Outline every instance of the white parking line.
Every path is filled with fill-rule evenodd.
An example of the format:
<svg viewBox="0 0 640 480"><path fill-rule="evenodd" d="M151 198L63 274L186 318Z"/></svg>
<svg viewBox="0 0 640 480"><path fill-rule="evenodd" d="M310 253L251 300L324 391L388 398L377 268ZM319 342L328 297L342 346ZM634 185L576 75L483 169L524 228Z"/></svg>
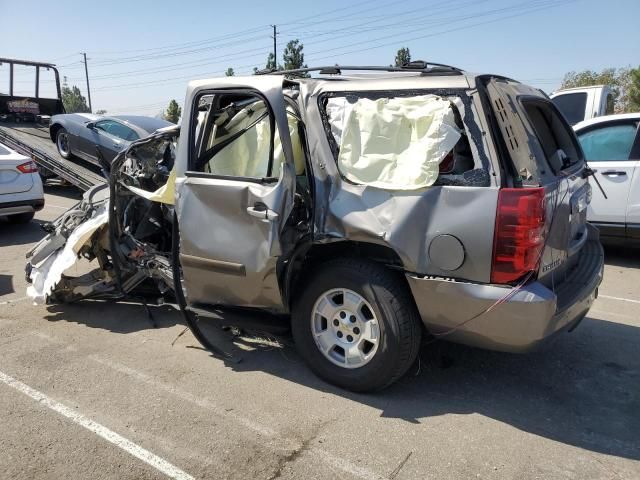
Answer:
<svg viewBox="0 0 640 480"><path fill-rule="evenodd" d="M157 470L171 478L179 480L195 480L192 476L179 469L170 463L100 424L78 413L72 409L50 398L45 394L34 389L27 385L0 371L0 381L5 384L24 394L50 409L58 413L99 436L135 457L143 461Z"/></svg>
<svg viewBox="0 0 640 480"><path fill-rule="evenodd" d="M640 300L628 299L629 298L618 297L600 294L597 298L604 298L614 300L623 301L636 304L640 304Z"/></svg>
<svg viewBox="0 0 640 480"><path fill-rule="evenodd" d="M135 378L140 381L172 394L184 400L211 411L216 414L223 417L229 417L236 421L245 427L259 434L269 437L276 437L277 433L272 429L240 415L232 411L228 411L223 408L204 398L199 397L183 390L179 389L174 386L157 380L147 374L116 362L96 355L90 355L90 359L121 373Z"/></svg>
<svg viewBox="0 0 640 480"><path fill-rule="evenodd" d="M96 355L92 355L87 358L117 371L172 394L182 399L190 402L200 407L209 409L220 416L226 417L255 432L275 439L282 447L290 450L300 448L297 443L288 440L272 429L234 412L229 412L205 398L202 398L156 379L147 374L111 360ZM383 479L383 477L365 467L357 465L342 457L316 446L310 446L308 451L329 466L364 480Z"/></svg>
<svg viewBox="0 0 640 480"><path fill-rule="evenodd" d="M205 408L220 416L225 417L254 432L275 440L278 446L277 450L283 449L292 450L299 448L299 442L285 438L277 431L267 426L222 407L205 398L202 398L173 385L161 381L148 374L109 359L94 354L87 357L91 360L147 384L171 394L200 407ZM384 480L384 477L363 466L355 464L320 447L310 446L308 452L321 460L329 467L340 470L354 477L364 480ZM41 332L32 332L36 336L57 344L66 345L65 341Z"/></svg>

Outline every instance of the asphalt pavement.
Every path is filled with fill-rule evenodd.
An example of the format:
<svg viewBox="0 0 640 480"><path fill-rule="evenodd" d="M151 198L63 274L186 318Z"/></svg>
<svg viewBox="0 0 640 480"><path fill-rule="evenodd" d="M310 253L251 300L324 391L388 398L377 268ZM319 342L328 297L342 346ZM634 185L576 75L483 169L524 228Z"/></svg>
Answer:
<svg viewBox="0 0 640 480"><path fill-rule="evenodd" d="M574 332L563 334L542 350L526 355L496 353L438 341L422 348L419 361L405 378L384 392L364 395L345 392L318 380L301 361L288 337L254 336L236 341L243 351L241 363L223 362L204 351L186 329L178 312L170 305L152 307L155 328L143 306L133 303L82 302L74 305L34 306L25 296L24 253L44 235L38 223L53 219L78 200L78 193L70 187L47 187L46 206L31 224L19 226L0 221L0 479L149 479L153 478L208 479L336 479L460 479L464 478L519 479L640 479L640 250L607 247L605 274L599 297L589 315Z"/></svg>

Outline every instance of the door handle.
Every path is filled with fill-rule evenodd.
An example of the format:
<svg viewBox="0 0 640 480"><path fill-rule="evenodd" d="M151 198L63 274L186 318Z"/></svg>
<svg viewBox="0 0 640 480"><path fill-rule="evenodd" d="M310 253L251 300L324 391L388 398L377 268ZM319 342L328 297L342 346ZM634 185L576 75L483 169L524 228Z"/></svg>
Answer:
<svg viewBox="0 0 640 480"><path fill-rule="evenodd" d="M603 172L602 171L602 175L611 176L626 176L626 172L624 171L618 171L611 170Z"/></svg>
<svg viewBox="0 0 640 480"><path fill-rule="evenodd" d="M278 214L270 209L264 204L259 203L251 207L247 207L246 211L250 215L257 218L264 220L274 221L278 218Z"/></svg>

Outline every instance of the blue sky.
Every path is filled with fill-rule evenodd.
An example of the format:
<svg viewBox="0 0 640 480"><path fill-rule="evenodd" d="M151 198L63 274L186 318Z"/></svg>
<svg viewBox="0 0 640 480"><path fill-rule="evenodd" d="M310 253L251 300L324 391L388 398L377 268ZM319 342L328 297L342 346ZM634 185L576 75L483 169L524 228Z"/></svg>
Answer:
<svg viewBox="0 0 640 480"><path fill-rule="evenodd" d="M236 74L251 73L253 66L263 67L268 53L272 50L271 23L278 26L278 58L288 40L299 38L305 46L305 60L308 65L335 64L392 64L397 48L408 46L413 58L455 65L470 71L500 73L550 91L557 88L566 71L640 65L640 39L637 23L640 18L640 0L404 0L267 2L250 0L239 2L111 0L107 2L37 1L0 0L0 17L2 21L0 56L53 62L59 65L61 74L85 93L84 72L79 52L88 52L93 109L105 108L111 113L157 114L174 97L181 105L188 79L222 76L227 67L234 67ZM29 88L28 72L18 72L16 79ZM0 66L0 90L6 73Z"/></svg>

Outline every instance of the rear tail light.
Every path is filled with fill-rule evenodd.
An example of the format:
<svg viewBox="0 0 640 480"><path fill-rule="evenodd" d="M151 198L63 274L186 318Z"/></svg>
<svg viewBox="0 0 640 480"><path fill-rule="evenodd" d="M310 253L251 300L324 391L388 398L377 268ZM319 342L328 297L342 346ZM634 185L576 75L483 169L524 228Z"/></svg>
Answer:
<svg viewBox="0 0 640 480"><path fill-rule="evenodd" d="M545 220L545 193L544 188L504 188L499 191L494 238L491 279L491 283L502 284L507 284L515 282L528 273L537 269L542 250L544 246L546 233Z"/></svg>
<svg viewBox="0 0 640 480"><path fill-rule="evenodd" d="M37 164L33 161L29 161L24 163L17 166L16 168L22 173L37 173L38 169Z"/></svg>

